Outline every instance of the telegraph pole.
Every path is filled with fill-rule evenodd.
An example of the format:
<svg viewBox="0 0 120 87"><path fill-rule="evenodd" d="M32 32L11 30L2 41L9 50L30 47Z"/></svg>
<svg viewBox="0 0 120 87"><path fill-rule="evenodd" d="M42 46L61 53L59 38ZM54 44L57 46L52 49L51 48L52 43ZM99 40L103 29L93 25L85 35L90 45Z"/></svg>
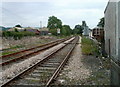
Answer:
<svg viewBox="0 0 120 87"><path fill-rule="evenodd" d="M40 21L40 28L42 28L42 21Z"/></svg>

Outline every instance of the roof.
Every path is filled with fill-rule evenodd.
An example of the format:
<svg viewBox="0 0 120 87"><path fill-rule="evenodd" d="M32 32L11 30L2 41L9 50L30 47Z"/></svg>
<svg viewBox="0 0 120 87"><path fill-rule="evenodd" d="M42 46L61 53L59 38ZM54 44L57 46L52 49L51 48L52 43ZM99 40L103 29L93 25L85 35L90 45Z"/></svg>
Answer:
<svg viewBox="0 0 120 87"><path fill-rule="evenodd" d="M25 27L25 29L33 29L35 28L29 27Z"/></svg>
<svg viewBox="0 0 120 87"><path fill-rule="evenodd" d="M35 29L26 29L26 31L33 32L39 32L39 30Z"/></svg>
<svg viewBox="0 0 120 87"><path fill-rule="evenodd" d="M18 27L14 27L19 30L20 30L25 28Z"/></svg>
<svg viewBox="0 0 120 87"><path fill-rule="evenodd" d="M47 28L41 28L43 29L39 29L39 31L49 31L49 29Z"/></svg>
<svg viewBox="0 0 120 87"><path fill-rule="evenodd" d="M107 9L110 2L110 0L109 0L105 9L104 12L105 13Z"/></svg>
<svg viewBox="0 0 120 87"><path fill-rule="evenodd" d="M99 28L99 29L103 29L103 27L95 26L97 27L92 28L94 29Z"/></svg>
<svg viewBox="0 0 120 87"><path fill-rule="evenodd" d="M25 29L23 28L14 27L7 30L10 31L15 31L16 28L18 31L23 31Z"/></svg>

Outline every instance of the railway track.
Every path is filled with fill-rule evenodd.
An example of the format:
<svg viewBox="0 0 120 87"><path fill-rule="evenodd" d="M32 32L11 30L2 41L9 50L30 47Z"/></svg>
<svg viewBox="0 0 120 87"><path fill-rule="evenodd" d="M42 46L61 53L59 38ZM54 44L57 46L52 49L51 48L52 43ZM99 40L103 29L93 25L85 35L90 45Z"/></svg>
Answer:
<svg viewBox="0 0 120 87"><path fill-rule="evenodd" d="M3 86L1 87L19 87L24 86L28 87L33 86L35 87L36 86L42 87L40 86L47 87L54 81L54 80L58 75L60 71L64 66L69 58L70 55L76 44L78 40L78 37L76 37L76 38L72 40L73 41L69 43L65 43L65 45L59 49L54 52L53 52L45 58L39 62L25 70L14 77L5 83L1 85Z"/></svg>
<svg viewBox="0 0 120 87"><path fill-rule="evenodd" d="M70 39L68 38L66 39L62 39L51 42L46 44L42 45L32 48L24 50L14 53L0 57L2 58L2 62L1 60L0 65L2 65L2 68L3 70L7 68L6 67L8 68L15 63L19 62L17 61L20 60L18 61L23 61L24 59L29 58L32 56L34 56L43 51L56 45L64 41Z"/></svg>

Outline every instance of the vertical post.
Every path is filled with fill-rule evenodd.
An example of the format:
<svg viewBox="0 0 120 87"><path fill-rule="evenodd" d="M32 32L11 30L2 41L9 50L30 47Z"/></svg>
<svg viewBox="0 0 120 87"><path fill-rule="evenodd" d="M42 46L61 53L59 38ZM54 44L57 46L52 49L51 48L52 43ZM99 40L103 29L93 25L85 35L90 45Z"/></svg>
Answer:
<svg viewBox="0 0 120 87"><path fill-rule="evenodd" d="M110 43L111 43L109 38L108 42L109 50L109 57L111 57L111 48Z"/></svg>
<svg viewBox="0 0 120 87"><path fill-rule="evenodd" d="M40 28L42 28L42 21L40 21Z"/></svg>
<svg viewBox="0 0 120 87"><path fill-rule="evenodd" d="M119 41L118 44L119 42L118 47L118 59L120 62L120 39L119 37Z"/></svg>

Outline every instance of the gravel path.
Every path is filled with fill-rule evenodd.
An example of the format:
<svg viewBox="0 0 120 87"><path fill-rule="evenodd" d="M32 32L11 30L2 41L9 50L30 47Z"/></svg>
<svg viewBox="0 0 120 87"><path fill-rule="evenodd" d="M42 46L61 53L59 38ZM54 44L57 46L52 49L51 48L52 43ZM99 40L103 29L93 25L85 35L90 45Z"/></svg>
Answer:
<svg viewBox="0 0 120 87"><path fill-rule="evenodd" d="M70 59L70 63L68 65L67 69L71 71L66 75L69 77L69 78L79 80L79 77L82 81L82 79L87 78L90 74L90 70L86 68L82 62L82 58L81 47L80 49L81 44L77 44L79 45L76 45L76 47L73 53L71 58ZM81 43L81 38L80 36L79 42Z"/></svg>
<svg viewBox="0 0 120 87"><path fill-rule="evenodd" d="M70 40L65 41L65 42L51 48L45 51L40 54L25 60L26 61L23 61L10 67L10 68L0 73L0 77L3 77L1 78L0 79L0 84L5 82L20 72L24 70L32 65L33 65L37 62L38 62L44 58L44 57L48 55L52 52L60 48L66 44L63 43L66 43L74 39L75 38L71 38Z"/></svg>
<svg viewBox="0 0 120 87"><path fill-rule="evenodd" d="M57 78L55 83L53 84L56 85L109 85L110 83L110 71L106 69L104 69L101 65L99 58L97 58L94 56L90 56L82 55L81 50L81 44L77 44L74 50L74 51L71 56L68 63L60 74L61 75ZM79 42L81 43L81 38L80 36Z"/></svg>

